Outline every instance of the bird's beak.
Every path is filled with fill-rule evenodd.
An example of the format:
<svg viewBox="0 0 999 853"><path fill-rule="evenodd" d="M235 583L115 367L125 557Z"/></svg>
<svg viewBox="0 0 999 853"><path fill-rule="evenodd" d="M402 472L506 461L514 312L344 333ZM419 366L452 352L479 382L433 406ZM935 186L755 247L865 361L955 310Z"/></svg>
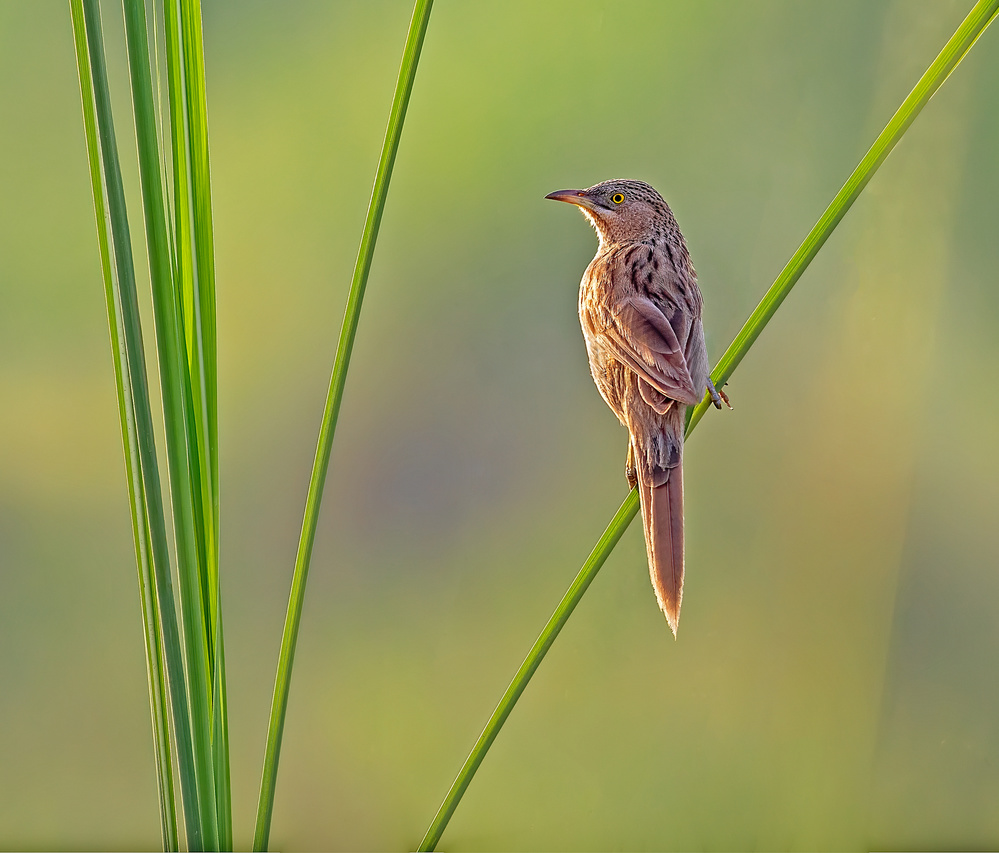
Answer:
<svg viewBox="0 0 999 853"><path fill-rule="evenodd" d="M565 202L589 209L592 209L592 203L584 190L569 189L552 192L545 196L546 199L555 200Z"/></svg>

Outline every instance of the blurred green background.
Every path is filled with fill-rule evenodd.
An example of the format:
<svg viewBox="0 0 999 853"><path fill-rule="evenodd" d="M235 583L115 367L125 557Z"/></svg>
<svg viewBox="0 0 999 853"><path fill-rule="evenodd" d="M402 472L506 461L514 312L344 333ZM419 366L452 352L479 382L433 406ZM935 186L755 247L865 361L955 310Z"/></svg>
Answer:
<svg viewBox="0 0 999 853"><path fill-rule="evenodd" d="M971 0L800 2L438 2L434 10L377 249L332 460L294 676L272 836L273 849L413 849L493 706L624 494L625 435L592 387L575 312L577 282L596 244L576 211L542 200L546 192L618 176L648 179L671 201L701 276L709 352L715 360L884 124L971 6ZM673 641L649 585L640 525L634 525L605 566L502 731L443 838L443 850L995 848L999 843L999 522L999 403L993 389L999 366L999 29L992 27L920 117L803 278L729 385L734 412L709 412L686 452L688 578L678 641ZM157 848L159 836L135 571L68 4L0 2L0 846L7 848ZM409 2L206 3L204 7L217 249L225 603L236 846L249 846L273 675L303 504L339 324L411 9ZM134 160L119 6L104 4L121 149ZM133 236L141 234L134 164L129 166Z"/></svg>

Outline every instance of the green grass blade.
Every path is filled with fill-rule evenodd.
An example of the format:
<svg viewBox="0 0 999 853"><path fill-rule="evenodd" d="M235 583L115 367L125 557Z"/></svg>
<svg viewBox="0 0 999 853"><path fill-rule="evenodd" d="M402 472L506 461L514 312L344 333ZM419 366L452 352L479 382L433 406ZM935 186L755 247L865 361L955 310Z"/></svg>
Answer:
<svg viewBox="0 0 999 853"><path fill-rule="evenodd" d="M202 837L198 813L197 786L182 652L173 593L165 518L155 445L129 229L111 110L98 0L83 0L87 45L93 76L93 88L116 271L117 297L125 355L124 359L135 419L135 439L137 444L156 591L173 718L188 847L192 850L201 849Z"/></svg>
<svg viewBox="0 0 999 853"><path fill-rule="evenodd" d="M179 32L179 11L176 2L166 2L164 10L164 27L171 137L173 206L172 265L177 313L182 331L184 361L182 375L184 396L186 403L190 478L192 485L192 502L199 582L203 605L210 600L208 557L213 522L211 518L205 519L206 472L203 465L205 436L201 388L200 346L195 305L197 288L194 269L186 118L183 85L183 60ZM203 614L207 641L208 670L213 670L213 645L208 612Z"/></svg>
<svg viewBox="0 0 999 853"><path fill-rule="evenodd" d="M420 852L433 850L478 767L513 708L559 633L599 570L638 512L639 500L637 489L633 489L610 522L562 599L495 709L452 786L419 847Z"/></svg>
<svg viewBox="0 0 999 853"><path fill-rule="evenodd" d="M202 20L200 0L181 0L181 10L185 68L185 86L189 128L189 146L198 284L201 334L203 339L202 362L206 425L208 430L209 468L211 475L213 516L217 526L219 495L218 461L217 372L217 346L215 288L214 241L208 141L207 102L203 51Z"/></svg>
<svg viewBox="0 0 999 853"><path fill-rule="evenodd" d="M166 9L153 2L152 7L151 43L152 51L152 67L155 73L155 95L157 126L157 134L160 150L165 150L162 85L163 81L163 64L159 57L160 44L157 9L165 16ZM167 185L171 175L171 170L165 168L161 172L162 182L162 193L166 201L169 221L172 217L171 198ZM171 265L176 278L177 270L176 249L174 243L173 234L168 231L168 237ZM165 41L165 32L163 37Z"/></svg>
<svg viewBox="0 0 999 853"><path fill-rule="evenodd" d="M957 66L999 11L999 0L980 0L924 74L790 260L712 372L713 381L718 388L727 381L801 275L898 141L927 102ZM598 542L508 688L465 762L419 847L420 851L433 851L469 783L510 712L589 584L639 511L638 489L633 489ZM690 412L686 433L690 434L710 404L708 396Z"/></svg>
<svg viewBox="0 0 999 853"><path fill-rule="evenodd" d="M219 569L219 490L216 313L213 216L211 198L206 89L203 48L201 0L181 0L182 41L185 66L184 78L188 121L188 139L197 273L196 324L195 371L198 389L198 418L203 476L202 508L204 517L209 598L209 627L211 632L214 733L212 744L216 769L216 796L219 825L219 842L222 849L232 849L232 840L227 709L225 700L224 661Z"/></svg>
<svg viewBox="0 0 999 853"><path fill-rule="evenodd" d="M309 567L333 439L365 288L401 134L432 6L432 0L416 0L385 136L357 257L337 349L310 482L276 675L260 791L254 840L254 851L267 850L273 808L275 785L293 664Z"/></svg>
<svg viewBox="0 0 999 853"><path fill-rule="evenodd" d="M929 100L959 64L999 11L999 0L979 0L904 101L779 275L712 372L712 381L720 388L730 377L807 267L878 169ZM706 396L691 413L689 422L691 426L697 423L710 405L710 397Z"/></svg>
<svg viewBox="0 0 999 853"><path fill-rule="evenodd" d="M123 366L126 357L121 330L122 320L112 275L108 230L93 98L93 89L82 0L70 0L84 117L84 122L109 325L113 363L137 565L149 695L157 776L162 844L165 851L179 850L166 684L162 661L162 639L146 509L131 387Z"/></svg>
<svg viewBox="0 0 999 853"><path fill-rule="evenodd" d="M216 625L216 662L213 687L213 759L215 767L216 789L216 805L219 828L219 842L220 850L229 851L233 850L232 830L228 727L226 673L221 609L218 610Z"/></svg>
<svg viewBox="0 0 999 853"><path fill-rule="evenodd" d="M215 768L215 793L220 849L231 849L232 842L228 731L225 696L219 571L219 488L217 406L217 364L214 253L207 141L207 113L201 33L201 13L199 4L168 2L164 17L173 158L174 218L178 307L183 329L187 360L185 389L190 411L188 443L191 453L192 496L199 561L211 690L213 764Z"/></svg>
<svg viewBox="0 0 999 853"><path fill-rule="evenodd" d="M179 294L174 281L170 256L152 84L144 3L140 0L125 0L125 25L151 283L171 493L188 681L188 694L202 844L209 849L218 849L218 839L212 747L212 710L205 609L193 491L198 485L192 481L192 468L196 463L197 448L190 445L190 436L198 430L190 400L189 363L178 307Z"/></svg>
<svg viewBox="0 0 999 853"><path fill-rule="evenodd" d="M165 38L171 137L174 209L173 256L176 308L182 332L184 360L182 375L186 403L189 459L199 584L204 611L202 615L207 645L207 671L214 675L215 665L213 621L211 616L217 570L216 526L210 470L206 467L208 433L205 418L203 371L203 340L200 332L197 279L194 266L194 239L191 210L188 131L184 93L184 63L180 35L179 7L171 1L164 10Z"/></svg>

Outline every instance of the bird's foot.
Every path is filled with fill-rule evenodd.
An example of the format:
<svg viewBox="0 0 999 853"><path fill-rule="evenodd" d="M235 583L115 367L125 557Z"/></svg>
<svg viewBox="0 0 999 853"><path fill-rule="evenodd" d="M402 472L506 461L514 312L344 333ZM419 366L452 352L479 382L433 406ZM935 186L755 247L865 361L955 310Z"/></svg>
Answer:
<svg viewBox="0 0 999 853"><path fill-rule="evenodd" d="M712 402L717 409L722 409L722 402L731 410L733 409L725 392L720 388L716 389L709 377L708 382L708 388Z"/></svg>
<svg viewBox="0 0 999 853"><path fill-rule="evenodd" d="M630 489L634 489L638 481L636 468L628 464L625 469L625 475Z"/></svg>

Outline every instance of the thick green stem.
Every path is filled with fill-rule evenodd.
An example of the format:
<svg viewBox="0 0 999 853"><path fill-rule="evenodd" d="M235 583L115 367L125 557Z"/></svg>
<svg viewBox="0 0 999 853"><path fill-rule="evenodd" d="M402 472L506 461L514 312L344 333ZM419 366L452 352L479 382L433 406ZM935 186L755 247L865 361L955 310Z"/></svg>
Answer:
<svg viewBox="0 0 999 853"><path fill-rule="evenodd" d="M419 847L420 851L433 850L487 751L546 654L594 578L638 512L639 506L638 488L631 491L600 538L565 594L495 709L453 784Z"/></svg>
<svg viewBox="0 0 999 853"><path fill-rule="evenodd" d="M713 370L711 379L719 389L726 383L812 260L889 154L933 95L950 75L999 12L999 0L980 0L975 6L917 83L784 268ZM710 397L706 396L691 413L689 422L691 426L697 423L711 404Z"/></svg>
<svg viewBox="0 0 999 853"><path fill-rule="evenodd" d="M729 378L813 258L923 107L956 67L999 11L999 0L980 0L924 74L790 260L712 372L713 381L719 389ZM589 584L639 510L637 490L632 490L592 552L508 688L465 762L419 847L420 851L433 851L468 785L511 710ZM686 432L690 434L710 404L708 395L691 411Z"/></svg>

